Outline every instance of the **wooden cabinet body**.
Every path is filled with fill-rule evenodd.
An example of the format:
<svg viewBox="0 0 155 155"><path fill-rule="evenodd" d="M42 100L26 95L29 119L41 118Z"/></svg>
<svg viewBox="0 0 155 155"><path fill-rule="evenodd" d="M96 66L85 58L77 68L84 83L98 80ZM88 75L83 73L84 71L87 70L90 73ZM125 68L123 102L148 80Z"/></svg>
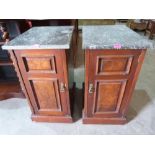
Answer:
<svg viewBox="0 0 155 155"><path fill-rule="evenodd" d="M70 51L64 50L53 50L48 49L42 50L39 49L35 50L18 50L10 51L17 73L28 100L32 111L32 120L36 121L47 122L72 122L70 107L70 100L69 91L73 85L73 80L68 78L73 74L71 67L71 58Z"/></svg>
<svg viewBox="0 0 155 155"><path fill-rule="evenodd" d="M112 50L85 50L85 66L86 70L85 75L85 93L83 118L83 122L87 124L91 123L98 124L106 123L113 124L122 124L126 122L126 113L129 105L130 99L134 89L139 72L144 59L145 51L140 49L136 50Z"/></svg>

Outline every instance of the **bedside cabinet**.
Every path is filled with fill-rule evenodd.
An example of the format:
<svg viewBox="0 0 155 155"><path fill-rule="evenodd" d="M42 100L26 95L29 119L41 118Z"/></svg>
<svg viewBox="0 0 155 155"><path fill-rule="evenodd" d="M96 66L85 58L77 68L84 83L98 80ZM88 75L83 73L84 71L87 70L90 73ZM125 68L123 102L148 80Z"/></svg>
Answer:
<svg viewBox="0 0 155 155"><path fill-rule="evenodd" d="M85 95L83 117L83 123L88 124L122 124L126 123L126 115L127 111L130 101L143 61L145 55L146 49L151 46L151 43L141 37L130 29L125 26L115 26L87 26L83 27L82 33L83 41L83 49L85 49Z"/></svg>
<svg viewBox="0 0 155 155"><path fill-rule="evenodd" d="M32 111L32 121L49 122L61 122L68 123L72 122L71 111L70 98L71 94L70 90L72 90L74 77L73 78L72 59L73 59L72 52L72 47L71 47L73 27L69 26L49 27L36 27L32 28L13 40L2 48L9 50L19 78L25 92L27 98L29 102L30 107Z"/></svg>

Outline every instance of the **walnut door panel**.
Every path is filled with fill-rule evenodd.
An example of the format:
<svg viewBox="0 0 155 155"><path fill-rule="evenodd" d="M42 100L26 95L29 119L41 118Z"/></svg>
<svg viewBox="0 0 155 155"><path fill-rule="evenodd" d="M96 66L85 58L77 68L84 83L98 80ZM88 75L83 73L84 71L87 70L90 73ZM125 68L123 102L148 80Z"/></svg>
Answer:
<svg viewBox="0 0 155 155"><path fill-rule="evenodd" d="M124 55L126 56L122 55L116 55L112 56L98 56L97 59L97 74L102 75L122 75L129 74L131 66L133 60L133 56L131 55Z"/></svg>
<svg viewBox="0 0 155 155"><path fill-rule="evenodd" d="M36 79L38 80L30 80L30 84L32 88L36 102L38 110L39 113L42 114L52 113L53 115L54 113L56 114L60 113L62 111L61 106L60 96L58 82L57 80L40 80Z"/></svg>
<svg viewBox="0 0 155 155"><path fill-rule="evenodd" d="M137 52L130 50L120 50L118 53L117 50L91 51L87 50L89 51L86 51L88 56L86 57L87 65L86 73L88 77L86 77L86 86L85 99L86 97L85 104L85 112L87 115L87 117L98 117L100 118L121 117L122 114L124 109L121 108L128 103L127 102L128 98L132 83L133 83L133 76L135 73L138 63L141 52L137 51ZM93 91L91 92L88 90L92 89Z"/></svg>
<svg viewBox="0 0 155 155"><path fill-rule="evenodd" d="M126 86L126 80L101 80L99 81L95 81L95 88L93 104L93 115L97 116L112 115L117 115L119 111L122 101L124 93Z"/></svg>
<svg viewBox="0 0 155 155"><path fill-rule="evenodd" d="M50 56L44 57L46 56L42 57L43 56L34 57L32 56L30 57L26 56L28 57L23 57L23 59L25 66L27 72L39 72L52 73L56 73L55 62L55 56Z"/></svg>
<svg viewBox="0 0 155 155"><path fill-rule="evenodd" d="M43 115L50 115L57 116L70 115L69 104L68 82L64 76L65 70L64 71L63 60L64 62L63 57L65 53L64 51L50 50L26 50L22 51L18 50L19 51L15 51L16 56L18 61L20 70L22 73L24 82L31 102L34 108L36 114Z"/></svg>

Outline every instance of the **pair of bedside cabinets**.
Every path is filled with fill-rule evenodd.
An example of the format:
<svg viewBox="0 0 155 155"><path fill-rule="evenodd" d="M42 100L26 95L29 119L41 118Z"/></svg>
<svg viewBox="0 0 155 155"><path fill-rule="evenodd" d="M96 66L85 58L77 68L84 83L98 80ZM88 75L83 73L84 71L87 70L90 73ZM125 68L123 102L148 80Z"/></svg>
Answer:
<svg viewBox="0 0 155 155"><path fill-rule="evenodd" d="M84 26L82 29L82 45L85 52L85 77L84 98L83 123L88 124L102 124L106 123L113 124L124 124L126 121L126 114L130 99L145 55L146 49L152 45L149 42L125 26L115 25L113 26ZM3 48L9 51L23 91L29 103L32 113L32 120L39 122L56 122L69 123L73 122L72 115L72 110L74 94L74 67L73 63L75 46L73 36L73 26L64 26L52 27L48 26L46 27L34 27L14 39L3 46Z"/></svg>

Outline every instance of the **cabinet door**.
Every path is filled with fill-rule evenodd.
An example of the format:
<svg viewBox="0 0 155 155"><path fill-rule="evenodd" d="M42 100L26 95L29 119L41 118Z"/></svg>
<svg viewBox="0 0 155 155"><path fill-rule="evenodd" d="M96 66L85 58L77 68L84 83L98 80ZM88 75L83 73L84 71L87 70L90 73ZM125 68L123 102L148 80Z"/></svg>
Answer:
<svg viewBox="0 0 155 155"><path fill-rule="evenodd" d="M125 50L113 50L115 51L109 50L105 50L103 51L86 51L86 67L88 67L88 69L86 69L86 74L89 76L86 76L86 80L85 105L85 112L87 113L87 117L118 117L123 115L125 111L131 94L134 86L133 86L135 81L136 81L134 77L139 62L139 57L141 53L141 51Z"/></svg>
<svg viewBox="0 0 155 155"><path fill-rule="evenodd" d="M69 101L68 84L67 77L64 76L66 76L67 68L65 68L66 64L65 65L66 62L65 51L51 50L25 50L20 51L20 50L15 51L15 52L18 62L19 67L29 98L30 101L35 112L35 114L46 115L68 115L70 114Z"/></svg>

